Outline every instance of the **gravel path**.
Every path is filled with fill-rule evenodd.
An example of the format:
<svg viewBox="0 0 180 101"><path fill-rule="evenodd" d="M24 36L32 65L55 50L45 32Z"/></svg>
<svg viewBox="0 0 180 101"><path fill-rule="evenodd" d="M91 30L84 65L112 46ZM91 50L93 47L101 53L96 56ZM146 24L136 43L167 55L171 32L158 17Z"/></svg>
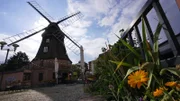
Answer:
<svg viewBox="0 0 180 101"><path fill-rule="evenodd" d="M70 84L68 85L58 85L53 87L49 87L39 88L31 89L21 92L9 94L1 94L0 97L0 101L98 101L101 99L94 97L93 97L86 93L84 93L83 86L83 84Z"/></svg>

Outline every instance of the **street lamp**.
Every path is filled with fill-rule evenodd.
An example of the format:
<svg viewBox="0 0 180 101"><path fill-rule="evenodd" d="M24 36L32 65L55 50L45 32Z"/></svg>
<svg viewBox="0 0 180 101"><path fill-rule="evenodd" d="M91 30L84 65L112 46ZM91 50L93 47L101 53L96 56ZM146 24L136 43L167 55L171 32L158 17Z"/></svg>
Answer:
<svg viewBox="0 0 180 101"><path fill-rule="evenodd" d="M7 43L3 41L0 42L1 47L1 51L3 48Z"/></svg>
<svg viewBox="0 0 180 101"><path fill-rule="evenodd" d="M0 41L1 49L2 50L7 50L5 61L5 65L6 64L9 52L10 51L14 51L15 52L17 48L18 47L20 46L18 44L14 44L12 45L14 48L14 50L10 50L10 48L6 49L3 49L4 46L8 44L7 43L3 41Z"/></svg>
<svg viewBox="0 0 180 101"><path fill-rule="evenodd" d="M3 49L4 46L8 44L7 43L3 41L0 41L0 44L1 50L7 50L7 52L4 64L8 63L7 62L7 58L8 58L9 51L14 51L15 52L18 46L19 48L19 45L15 44L11 45L14 47L14 50L10 50L10 48L6 49ZM2 76L1 74L0 84L0 88L1 90L3 79L4 74L3 76L4 73L4 69L2 69L2 74L1 72Z"/></svg>

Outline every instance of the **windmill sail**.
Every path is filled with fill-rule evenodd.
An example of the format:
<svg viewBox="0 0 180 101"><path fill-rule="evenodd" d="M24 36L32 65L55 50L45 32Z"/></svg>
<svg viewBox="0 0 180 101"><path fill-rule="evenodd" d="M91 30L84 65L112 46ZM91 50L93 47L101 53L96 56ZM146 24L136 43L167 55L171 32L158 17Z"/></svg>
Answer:
<svg viewBox="0 0 180 101"><path fill-rule="evenodd" d="M61 25L60 26L64 27L63 28L68 26L78 20L83 17L82 13L80 12L76 12L76 13L66 16L60 19L59 19L57 23Z"/></svg>
<svg viewBox="0 0 180 101"><path fill-rule="evenodd" d="M44 30L45 30L46 27L42 26L39 26L39 27L29 30L25 32L14 35L6 38L2 39L3 40L7 43L8 43L8 47L9 46L16 43L28 38Z"/></svg>
<svg viewBox="0 0 180 101"><path fill-rule="evenodd" d="M50 23L51 21L55 21L54 20L42 7L35 1L29 1L31 2L26 2L32 7L42 16Z"/></svg>

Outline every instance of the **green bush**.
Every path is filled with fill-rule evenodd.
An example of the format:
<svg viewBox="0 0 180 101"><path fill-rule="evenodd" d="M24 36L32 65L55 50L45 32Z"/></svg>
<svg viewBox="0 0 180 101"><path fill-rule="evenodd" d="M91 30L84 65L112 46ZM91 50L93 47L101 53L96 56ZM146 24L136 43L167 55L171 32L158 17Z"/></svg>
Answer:
<svg viewBox="0 0 180 101"><path fill-rule="evenodd" d="M94 84L92 84L90 88L91 92L96 92L96 94L100 94L106 96L108 100L125 101L132 101L136 100L138 101L141 99L147 101L145 100L157 101L155 100L167 101L171 101L180 100L180 81L179 83L180 75L180 71L173 67L169 68L163 68L160 63L159 54L159 49L158 40L160 32L162 28L162 24L158 24L156 30L154 34L154 43L152 47L150 45L146 38L146 35L144 21L142 18L142 23L143 49L145 57L144 58L142 57L140 52L140 48L136 47L133 47L130 45L125 41L121 39L115 44L113 45L111 49L100 55L98 59L96 60L95 67L96 75L98 79L97 80Z"/></svg>

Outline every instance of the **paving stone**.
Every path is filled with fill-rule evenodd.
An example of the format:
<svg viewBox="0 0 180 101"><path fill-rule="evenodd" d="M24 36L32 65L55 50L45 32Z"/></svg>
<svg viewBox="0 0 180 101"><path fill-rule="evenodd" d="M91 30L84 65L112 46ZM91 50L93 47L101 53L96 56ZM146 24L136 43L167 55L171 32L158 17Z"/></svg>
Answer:
<svg viewBox="0 0 180 101"><path fill-rule="evenodd" d="M94 97L89 94L85 93L84 92L84 88L83 90L84 85L82 84L69 84L65 85L59 85L51 87L38 88L26 90L21 92L6 94L1 94L0 97L0 101L105 101L98 97Z"/></svg>

